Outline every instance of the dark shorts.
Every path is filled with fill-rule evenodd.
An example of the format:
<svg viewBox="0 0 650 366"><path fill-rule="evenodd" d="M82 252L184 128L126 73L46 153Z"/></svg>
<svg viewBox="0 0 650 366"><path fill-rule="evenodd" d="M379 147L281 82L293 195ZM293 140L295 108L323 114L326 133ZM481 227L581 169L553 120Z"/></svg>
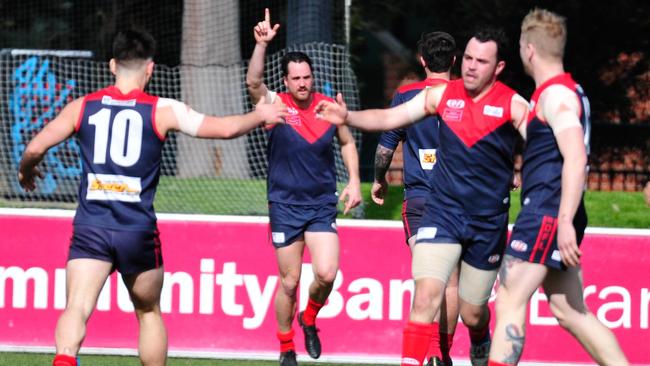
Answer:
<svg viewBox="0 0 650 366"><path fill-rule="evenodd" d="M158 230L148 231L136 231L116 230L99 227L83 225L74 225L73 236L70 244L68 260L74 259L87 258L102 260L113 264L113 271L116 270L123 274L134 274L161 267L163 263L159 234Z"/></svg>
<svg viewBox="0 0 650 366"><path fill-rule="evenodd" d="M304 237L304 232L328 232L337 233L336 219L337 213L337 207L335 203L330 203L318 205L296 205L273 202L269 204L269 214L271 234L271 241L275 248L279 248L287 246Z"/></svg>
<svg viewBox="0 0 650 366"><path fill-rule="evenodd" d="M402 213L402 219L405 235L406 244L408 245L408 240L417 234L417 231L420 226L421 220L425 210L426 197L415 197L403 200Z"/></svg>
<svg viewBox="0 0 650 366"><path fill-rule="evenodd" d="M493 270L498 268L503 258L508 230L508 212L490 216L483 216L469 215L446 211L442 206L437 206L429 202L426 206L425 212L418 230L416 243L427 243L431 244L442 243L459 243L462 247L461 259L476 268L486 270Z"/></svg>
<svg viewBox="0 0 650 366"><path fill-rule="evenodd" d="M558 221L556 217L524 212L519 214L514 226L510 241L506 249L506 254L513 256L532 263L539 263L551 268L560 269L564 270L566 267L562 262L559 250L557 244L557 227ZM574 220L574 227L576 231L578 246L582 242L587 224L587 219L584 209L578 211Z"/></svg>

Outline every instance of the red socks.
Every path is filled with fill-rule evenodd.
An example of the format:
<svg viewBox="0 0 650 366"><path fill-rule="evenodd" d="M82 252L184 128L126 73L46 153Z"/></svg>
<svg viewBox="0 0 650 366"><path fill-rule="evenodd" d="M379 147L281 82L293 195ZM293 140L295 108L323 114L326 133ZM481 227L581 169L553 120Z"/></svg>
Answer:
<svg viewBox="0 0 650 366"><path fill-rule="evenodd" d="M401 362L401 366L418 366L422 365L424 359L432 337L433 325L409 321L403 331L402 361Z"/></svg>
<svg viewBox="0 0 650 366"><path fill-rule="evenodd" d="M77 360L76 357L71 356L63 354L56 354L53 360L52 366L78 366Z"/></svg>
<svg viewBox="0 0 650 366"><path fill-rule="evenodd" d="M295 332L292 328L289 332L283 333L279 331L277 333L277 337L280 342L280 348L281 352L286 352L290 350L295 350L295 345L293 341L294 336Z"/></svg>
<svg viewBox="0 0 650 366"><path fill-rule="evenodd" d="M308 326L311 326L315 324L315 320L317 315L320 310L325 304L320 304L314 301L310 298L308 301L307 307L303 313L302 318L303 323Z"/></svg>
<svg viewBox="0 0 650 366"><path fill-rule="evenodd" d="M431 341L430 341L426 358L437 357L442 360L439 327L439 322L435 322L431 324Z"/></svg>

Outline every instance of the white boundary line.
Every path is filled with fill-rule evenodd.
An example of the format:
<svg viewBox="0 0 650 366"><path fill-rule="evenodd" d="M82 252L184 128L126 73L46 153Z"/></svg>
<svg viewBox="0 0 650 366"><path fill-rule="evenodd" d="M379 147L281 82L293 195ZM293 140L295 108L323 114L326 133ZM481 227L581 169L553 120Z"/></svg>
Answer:
<svg viewBox="0 0 650 366"><path fill-rule="evenodd" d="M159 213L157 216L160 221L207 222L255 223L262 224L269 223L268 216L250 216L216 215L182 214ZM25 216L46 217L65 218L74 217L75 210L51 209L23 208L0 208L0 216ZM346 219L337 219L337 225L347 227L384 228L402 228L402 222L395 220L368 220ZM645 236L650 237L650 229L616 228L589 227L585 230L587 234L613 235L636 236Z"/></svg>
<svg viewBox="0 0 650 366"><path fill-rule="evenodd" d="M249 353L226 351L218 351L214 352L202 351L194 351L170 350L169 356L175 358L218 359L241 360L263 360L272 361L277 360L277 354L273 353ZM314 360L305 355L299 355L298 361L308 361L312 363L347 363L370 364L399 364L401 360L397 357L362 355L343 355L321 356L318 360ZM126 356L137 356L137 350L126 348L109 348L83 347L80 352L81 355L103 355ZM10 345L0 345L0 352L43 353L54 354L54 347L17 346ZM592 364L580 363L564 363L522 362L520 366L583 366ZM461 366L471 366L469 360L463 359L459 360L454 360L454 365ZM635 364L639 366L650 366L650 364Z"/></svg>

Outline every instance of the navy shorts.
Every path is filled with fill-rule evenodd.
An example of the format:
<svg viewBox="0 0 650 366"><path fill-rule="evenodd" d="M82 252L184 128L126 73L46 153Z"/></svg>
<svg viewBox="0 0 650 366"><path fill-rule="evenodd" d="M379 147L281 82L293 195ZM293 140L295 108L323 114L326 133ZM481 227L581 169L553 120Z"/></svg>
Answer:
<svg viewBox="0 0 650 366"><path fill-rule="evenodd" d="M557 217L533 213L521 212L515 223L509 244L506 249L506 254L513 256L532 263L539 263L551 268L566 270L566 266L562 262L559 250L557 244L557 226L558 222ZM582 205L576 214L573 222L577 237L577 244L580 245L587 225L587 217Z"/></svg>
<svg viewBox="0 0 650 366"><path fill-rule="evenodd" d="M403 200L402 213L402 219L405 235L406 244L408 245L408 240L412 237L417 234L417 231L420 226L422 217L425 210L426 197L415 197Z"/></svg>
<svg viewBox="0 0 650 366"><path fill-rule="evenodd" d="M134 274L161 267L163 263L159 234L158 230L140 231L115 230L106 228L84 225L74 225L73 234L70 245L68 260L74 259L87 258L102 260L113 264L113 271L117 270L122 274Z"/></svg>
<svg viewBox="0 0 650 366"><path fill-rule="evenodd" d="M497 215L485 216L470 215L447 211L441 206L428 203L420 226L418 230L416 243L428 243L432 244L441 243L457 243L462 246L461 259L476 268L484 270L493 270L498 268L503 258L508 231L508 211Z"/></svg>
<svg viewBox="0 0 650 366"><path fill-rule="evenodd" d="M287 246L304 237L304 232L330 232L337 233L336 219L337 213L337 208L336 203L329 203L318 205L298 205L279 203L274 202L269 204L269 212L271 235L271 240L275 248L279 248Z"/></svg>

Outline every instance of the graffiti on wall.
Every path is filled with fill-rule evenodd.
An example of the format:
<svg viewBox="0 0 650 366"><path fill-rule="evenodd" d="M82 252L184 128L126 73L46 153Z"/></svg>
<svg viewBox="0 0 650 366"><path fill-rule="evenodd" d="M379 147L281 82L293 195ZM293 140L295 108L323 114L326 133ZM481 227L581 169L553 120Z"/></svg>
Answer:
<svg viewBox="0 0 650 366"><path fill-rule="evenodd" d="M22 155L29 141L48 123L58 114L65 105L72 100L72 92L76 85L76 81L71 79L62 83L58 82L55 74L50 68L50 60L42 59L34 56L29 58L14 70L12 77L14 88L10 98L9 104L12 120L10 135L12 149L11 154L12 168L17 170ZM41 194L50 195L56 192L58 184L64 180L77 180L81 171L81 162L79 158L79 147L76 139L68 139L63 143L51 148L44 158L41 167L45 178L37 185Z"/></svg>

